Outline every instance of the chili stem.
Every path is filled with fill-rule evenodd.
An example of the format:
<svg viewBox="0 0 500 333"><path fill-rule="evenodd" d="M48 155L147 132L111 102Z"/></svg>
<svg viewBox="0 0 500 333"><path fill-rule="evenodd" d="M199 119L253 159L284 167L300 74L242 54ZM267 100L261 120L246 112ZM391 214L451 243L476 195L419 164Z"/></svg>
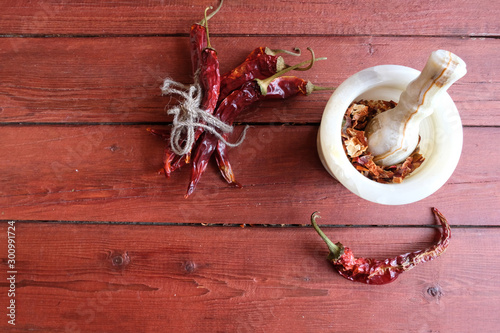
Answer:
<svg viewBox="0 0 500 333"><path fill-rule="evenodd" d="M211 14L207 16L206 14L206 10L208 9L212 9L213 8L212 6L208 7L205 11L205 17L198 23L201 25L206 26L208 20L212 18L221 8L223 4L223 0L221 0L219 5Z"/></svg>
<svg viewBox="0 0 500 333"><path fill-rule="evenodd" d="M306 93L304 94L308 95L315 91L336 90L335 89L337 88L333 87L323 87L314 85L311 81L307 81L306 88Z"/></svg>
<svg viewBox="0 0 500 333"><path fill-rule="evenodd" d="M319 227L316 222L316 219L320 217L318 212L314 212L311 217L311 222L313 226L316 231L325 242L327 245L329 249L330 253L329 257L331 257L335 259L337 259L342 255L342 251L341 247L336 244L333 243L324 233Z"/></svg>
<svg viewBox="0 0 500 333"><path fill-rule="evenodd" d="M300 63L293 66L288 67L278 72L270 77L263 80L257 79L256 80L260 88L262 94L264 97L267 93L267 89L269 85L273 80L290 71L295 70L305 71L310 69L316 61L321 60L326 60L326 58L315 58L314 51L310 48L307 49L311 52L312 59ZM308 66L302 68L301 66L308 64L309 62Z"/></svg>
<svg viewBox="0 0 500 333"><path fill-rule="evenodd" d="M337 87L324 87L313 85L313 89L311 90L316 91L333 90L337 89L335 88Z"/></svg>
<svg viewBox="0 0 500 333"><path fill-rule="evenodd" d="M207 15L207 10L212 9L212 7L210 6L205 9L205 24L204 24L206 32L207 44L207 48L212 49L209 36L208 22Z"/></svg>
<svg viewBox="0 0 500 333"><path fill-rule="evenodd" d="M301 68L301 67L296 68L293 70L300 71L306 71L310 69L314 64L316 60L323 60L323 58L315 59L314 51L310 48L308 48L312 55L312 59L310 64L309 65L309 66ZM324 59L326 59L325 57Z"/></svg>

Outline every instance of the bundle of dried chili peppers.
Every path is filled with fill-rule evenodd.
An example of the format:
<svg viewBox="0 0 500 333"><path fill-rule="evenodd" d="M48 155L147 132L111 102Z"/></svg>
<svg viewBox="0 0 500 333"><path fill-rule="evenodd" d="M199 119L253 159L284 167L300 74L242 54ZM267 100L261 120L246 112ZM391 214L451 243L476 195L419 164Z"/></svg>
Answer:
<svg viewBox="0 0 500 333"><path fill-rule="evenodd" d="M441 236L438 242L432 246L426 249L400 255L393 258L382 260L367 258L355 258L351 250L340 243L335 244L321 231L315 220L319 217L317 212L313 213L311 217L311 223L317 232L327 245L330 251L328 258L340 275L347 279L367 284L374 284L378 285L392 282L402 273L411 269L417 265L431 260L444 253L449 244L451 233L451 229L445 217L435 208L432 209L436 219L441 224L442 228Z"/></svg>
<svg viewBox="0 0 500 333"><path fill-rule="evenodd" d="M231 126L237 116L247 107L259 100L272 99L285 99L298 94L309 95L312 91L322 89L303 79L293 76L281 76L292 70L307 70L311 68L315 61L324 59L315 57L311 49L312 59L293 66L287 66L279 53L299 56L301 51L297 49L293 52L282 50L272 50L266 47L259 47L252 51L240 65L227 73L221 76L219 72L219 64L215 50L211 47L208 30L208 20L216 14L223 4L221 0L219 7L208 16L205 10L205 19L191 27L190 40L192 67L195 83L199 88L202 97L199 107L212 117L208 116L196 121L196 129L189 128L192 133L182 128L174 133L175 126L170 133L164 130L149 129L150 132L160 136L169 143L165 150L162 171L168 178L173 171L188 163L192 163L191 174L191 180L187 189L186 197L193 193L212 155L214 154L221 174L228 183L237 187L242 187L235 179L227 154L227 147L239 145L244 136L236 144L228 143L228 137L230 130L225 130L212 124L220 121L227 126Z"/></svg>

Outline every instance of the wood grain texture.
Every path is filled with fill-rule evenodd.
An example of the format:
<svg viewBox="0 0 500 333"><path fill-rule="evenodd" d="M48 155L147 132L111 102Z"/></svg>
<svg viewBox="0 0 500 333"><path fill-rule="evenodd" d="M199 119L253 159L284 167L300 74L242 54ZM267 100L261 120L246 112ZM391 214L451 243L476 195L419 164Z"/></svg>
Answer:
<svg viewBox="0 0 500 333"><path fill-rule="evenodd" d="M161 95L160 86L163 78L167 76L184 83L192 83L187 37L162 37L132 38L0 38L0 123L32 122L39 123L48 122L65 123L72 122L153 123L170 121L165 115L164 109L171 99ZM468 67L468 74L448 90L460 112L464 125L479 126L500 126L500 82L496 73L500 72L500 59L497 55L500 44L500 39L361 37L307 37L303 36L277 37L212 37L212 43L218 51L222 72L228 71L240 63L250 51L259 46L289 49L300 47L305 51L302 58L286 57L288 63L292 64L308 58L306 47L311 46L318 56L327 56L328 60L317 63L311 71L294 73L320 86L336 87L351 75L365 68L383 64L395 64L422 69L431 52L438 49L450 50L464 59ZM240 122L277 122L318 123L331 92L318 92L306 97L299 97L285 101L267 101L238 117Z"/></svg>
<svg viewBox="0 0 500 333"><path fill-rule="evenodd" d="M500 9L493 1L479 0L474 2L459 0L442 2L428 1L349 1L282 1L278 2L261 0L251 1L234 1L226 0L222 9L211 21L214 34L314 34L361 35L365 34L386 35L447 35L464 36L468 35L497 36L500 29L500 23L495 18L500 16ZM9 1L2 4L2 19L0 23L0 33L9 34L92 34L96 35L111 34L175 34L186 33L186 27L202 19L204 10L208 5L216 6L219 2L203 0L189 1L184 0L168 1L103 1L97 3L89 0L74 2L55 0L31 1L24 0L15 2Z"/></svg>
<svg viewBox="0 0 500 333"><path fill-rule="evenodd" d="M430 207L438 207L455 225L498 225L500 220L499 211L499 175L495 168L484 167L484 155L498 161L498 153L483 142L500 142L500 129L496 127L485 128L473 127L465 128L463 156L454 174L445 186L429 197L417 203L398 207L377 205L359 198L347 190L327 173L321 164L316 151L317 126L256 126L250 129L244 144L230 151L230 156L237 179L244 185L243 189L230 188L221 177L213 160L193 195L187 199L183 197L189 181L190 171L188 167L177 171L167 180L156 172L161 166L164 142L148 133L145 126L6 126L2 128L0 176L0 206L3 219L26 220L60 220L191 223L284 224L306 224L311 213L319 209L324 215L327 224L424 224L431 218ZM242 129L236 128L235 137Z"/></svg>
<svg viewBox="0 0 500 333"><path fill-rule="evenodd" d="M261 103L241 114L233 138L243 130L241 124L252 124L244 144L228 152L235 172L244 189L229 188L212 162L192 197L183 199L191 171L185 167L167 180L158 173L165 143L145 131L148 127L167 128L170 119L164 113L171 98L160 95L159 85L166 76L185 83L191 83L188 27L202 18L204 8L217 0L131 0L109 1L20 0L0 2L0 295L0 332L396 332L498 332L500 303L498 258L500 254L500 194L499 187L500 97L500 6L493 0L414 1L226 0L222 11L210 20L211 44L217 49L223 72L235 67L254 47L303 48L302 58L285 57L289 65L305 59L308 45L329 60L316 63L312 71L297 73L319 86L337 86L355 72L374 65L395 64L421 69L432 50L447 49L465 59L469 73L448 90L459 110L464 126L464 145L460 163L447 184L429 198L407 206L384 206L366 202L352 194L326 172L316 153L316 133L330 92L318 92L306 97ZM417 267L387 286L367 286L342 279L326 260L327 248L308 223L311 213L319 210L326 235L351 247L357 255L384 258L430 246L438 234L430 207L437 207L452 224L451 246L441 258ZM16 220L16 327L7 324L8 221Z"/></svg>
<svg viewBox="0 0 500 333"><path fill-rule="evenodd" d="M327 249L312 228L224 228L157 226L59 224L17 222L16 227L17 254L16 299L18 306L16 331L85 332L156 332L160 331L191 332L266 332L357 331L362 327L373 327L375 332L393 331L488 332L497 325L500 302L497 279L499 268L493 263L500 254L498 229L469 229L453 228L451 245L444 255L403 274L393 283L382 286L369 286L342 279L326 261ZM382 258L420 249L430 245L438 234L435 228L324 228L331 238L350 246L357 255ZM2 263L0 291L4 296L8 289L4 276L6 269ZM6 223L0 223L0 243L5 245ZM6 247L1 246L0 258L6 258ZM9 329L5 319L0 324L2 330Z"/></svg>

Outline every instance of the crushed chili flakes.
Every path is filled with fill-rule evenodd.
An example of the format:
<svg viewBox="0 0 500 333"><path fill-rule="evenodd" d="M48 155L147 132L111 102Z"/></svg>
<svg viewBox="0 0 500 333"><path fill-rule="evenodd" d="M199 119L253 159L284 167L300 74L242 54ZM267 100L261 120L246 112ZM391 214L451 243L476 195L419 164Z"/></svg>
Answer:
<svg viewBox="0 0 500 333"><path fill-rule="evenodd" d="M345 114L341 133L345 152L350 161L357 170L369 179L382 183L400 183L424 162L424 158L419 152L419 145L405 161L391 166L379 166L373 160L374 156L367 151L368 147L368 142L365 135L365 129L369 121L378 114L393 108L398 104L394 101L372 100L359 100L361 101L351 103Z"/></svg>

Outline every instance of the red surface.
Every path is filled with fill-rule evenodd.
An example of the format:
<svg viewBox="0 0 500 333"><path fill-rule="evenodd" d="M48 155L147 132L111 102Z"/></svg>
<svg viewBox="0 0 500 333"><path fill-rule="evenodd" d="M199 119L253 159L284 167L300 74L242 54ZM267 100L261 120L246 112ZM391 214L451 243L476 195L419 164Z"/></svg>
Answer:
<svg viewBox="0 0 500 333"><path fill-rule="evenodd" d="M191 68L187 38L190 24L201 20L204 7L215 4L198 1L133 1L107 2L13 1L2 5L0 28L0 314L0 331L83 332L332 332L372 331L493 332L499 327L500 287L497 281L500 232L499 172L500 112L499 8L490 1L403 2L399 1L370 2L228 1L210 23L212 45L217 49L223 72L237 65L254 47L303 48L303 57L285 57L289 65L305 59L308 45L328 60L316 63L311 71L297 73L319 86L336 86L360 69L381 64L397 64L421 69L431 51L444 48L456 53L467 62L468 74L448 90L460 112L464 127L464 147L458 167L446 185L427 199L406 206L383 206L366 202L349 192L323 169L316 152L316 133L330 92L317 92L290 100L263 102L239 115L235 138L246 124L252 125L243 144L228 153L237 179L244 189L229 188L220 175L213 160L191 198L183 199L189 180L189 167L175 172L169 180L156 173L161 164L164 142L145 131L148 127L167 128L170 120L163 111L170 98L161 96L159 87L164 76L190 84ZM452 224L451 246L443 256L403 274L398 280L386 286L367 286L342 279L325 260L328 250L309 225L310 213L319 210L323 218L319 220L328 236L352 248L357 255L383 258L427 247L437 235L430 207L437 207ZM15 221L15 256L16 326L8 324L9 289L9 221Z"/></svg>

